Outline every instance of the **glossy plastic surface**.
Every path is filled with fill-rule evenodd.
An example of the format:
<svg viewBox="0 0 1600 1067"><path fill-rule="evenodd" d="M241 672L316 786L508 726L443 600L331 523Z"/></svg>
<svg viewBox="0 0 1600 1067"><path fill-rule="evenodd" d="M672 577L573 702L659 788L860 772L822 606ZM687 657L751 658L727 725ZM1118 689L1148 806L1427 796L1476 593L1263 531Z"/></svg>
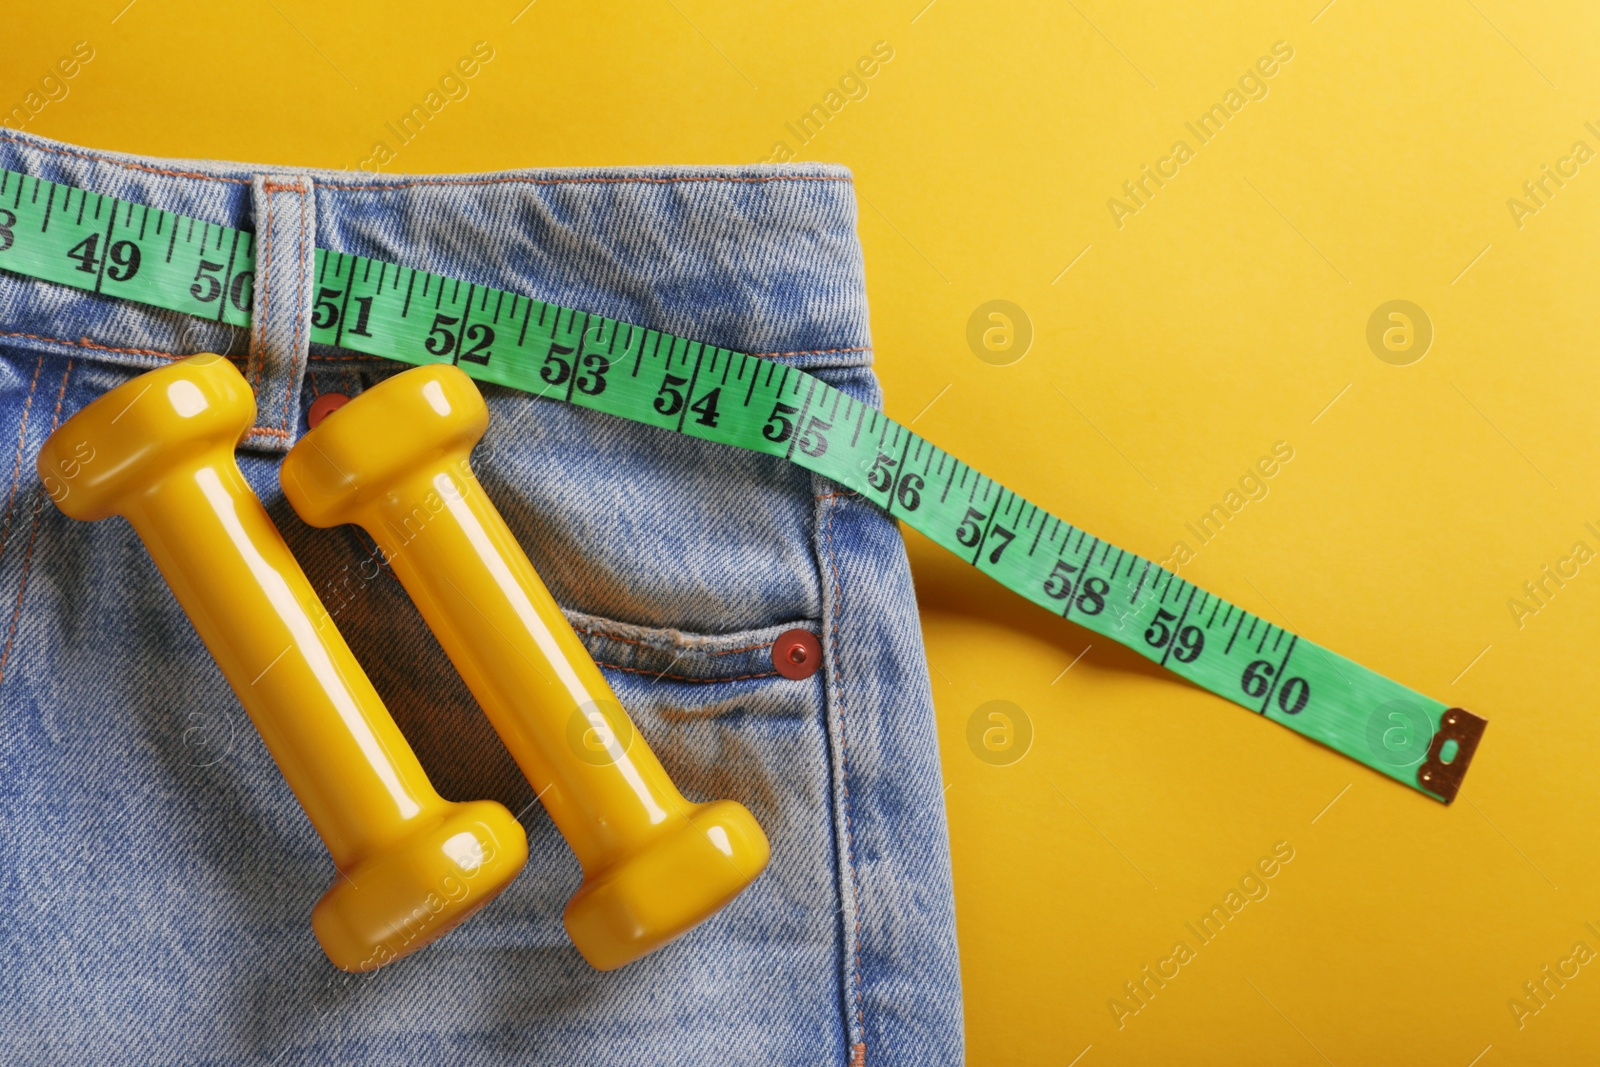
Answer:
<svg viewBox="0 0 1600 1067"><path fill-rule="evenodd" d="M285 494L300 515L315 526L358 523L375 539L580 860L586 879L565 910L565 923L574 943L593 966L609 970L638 958L698 924L728 902L760 873L770 856L769 841L749 811L732 800L693 805L682 796L631 721L470 469L469 452L487 427L488 411L473 381L452 365L422 367L394 376L333 412L290 451L280 474Z"/></svg>
<svg viewBox="0 0 1600 1067"><path fill-rule="evenodd" d="M332 963L347 971L369 970L415 951L441 936L497 894L521 869L527 857L525 831L504 807L494 802L448 803L439 796L237 465L232 449L256 416L250 385L226 359L205 353L144 374L96 399L57 430L39 453L38 468L65 515L88 521L120 513L132 524L253 721L330 852L341 875L313 909L312 927ZM73 466L86 453L95 461Z"/></svg>

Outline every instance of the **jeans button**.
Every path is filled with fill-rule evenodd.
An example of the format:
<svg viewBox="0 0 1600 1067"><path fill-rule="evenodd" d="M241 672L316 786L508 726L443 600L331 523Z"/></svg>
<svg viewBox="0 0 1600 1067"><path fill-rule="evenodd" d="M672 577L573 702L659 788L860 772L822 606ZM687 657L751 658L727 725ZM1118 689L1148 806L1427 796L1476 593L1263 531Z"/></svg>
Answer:
<svg viewBox="0 0 1600 1067"><path fill-rule="evenodd" d="M792 680L802 680L810 677L820 668L822 661L822 646L816 635L805 629L792 629L781 634L772 645L772 656L774 667L779 674Z"/></svg>
<svg viewBox="0 0 1600 1067"><path fill-rule="evenodd" d="M309 428L314 429L331 413L349 402L349 397L343 394L335 393L325 393L318 396L312 403L307 412L307 421Z"/></svg>

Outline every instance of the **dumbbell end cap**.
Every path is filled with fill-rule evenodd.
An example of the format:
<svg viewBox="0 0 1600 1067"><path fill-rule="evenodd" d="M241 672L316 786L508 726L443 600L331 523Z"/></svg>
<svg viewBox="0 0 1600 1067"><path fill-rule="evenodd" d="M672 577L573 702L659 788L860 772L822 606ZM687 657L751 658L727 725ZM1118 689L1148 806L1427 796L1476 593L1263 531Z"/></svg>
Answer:
<svg viewBox="0 0 1600 1067"><path fill-rule="evenodd" d="M563 917L569 936L584 958L598 970L612 970L650 953L704 921L729 902L760 874L770 858L770 842L748 809L733 801L718 801L697 807L677 828L644 850L586 880L568 904Z"/></svg>
<svg viewBox="0 0 1600 1067"><path fill-rule="evenodd" d="M59 509L78 520L97 520L116 513L126 492L144 490L166 471L223 449L230 452L254 422L257 407L247 380L224 356L202 352L138 376L97 397L56 429L41 448L36 462L40 477Z"/></svg>
<svg viewBox="0 0 1600 1067"><path fill-rule="evenodd" d="M527 844L524 830L505 807L490 800L449 805L448 815L343 873L312 910L313 931L331 962L345 972L366 972L400 959L437 940L489 902L515 878L527 860Z"/></svg>
<svg viewBox="0 0 1600 1067"><path fill-rule="evenodd" d="M390 486L439 458L468 454L488 428L487 406L472 379L451 364L422 366L394 375L326 414L289 452L280 468L280 483L288 501L304 521L322 528L351 522L363 502L390 491Z"/></svg>

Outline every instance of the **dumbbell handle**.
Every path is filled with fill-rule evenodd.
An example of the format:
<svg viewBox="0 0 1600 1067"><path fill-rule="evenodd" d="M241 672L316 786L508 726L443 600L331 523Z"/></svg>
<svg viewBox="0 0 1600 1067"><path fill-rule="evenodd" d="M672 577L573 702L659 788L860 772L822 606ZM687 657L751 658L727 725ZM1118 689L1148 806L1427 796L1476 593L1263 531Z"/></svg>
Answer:
<svg viewBox="0 0 1600 1067"><path fill-rule="evenodd" d="M463 461L411 472L389 491L369 499L354 520L376 537L392 567L480 703L589 875L623 853L648 843L660 822L691 809L643 738L631 726L609 686L496 509ZM614 735L611 750L593 761L574 754L573 714L583 707Z"/></svg>
<svg viewBox="0 0 1600 1067"><path fill-rule="evenodd" d="M216 452L170 470L145 491L125 496L121 511L129 519L250 716L341 870L346 871L361 857L403 836L410 820L442 802L262 506L229 454Z"/></svg>
<svg viewBox="0 0 1600 1067"><path fill-rule="evenodd" d="M147 372L106 392L58 427L41 448L36 464L62 513L85 522L120 514L130 521L245 709L330 852L341 875L312 908L311 926L331 962L348 971L368 971L420 949L448 932L506 887L526 861L526 834L509 811L494 801L447 802L439 796L233 458L235 446L257 415L249 384L238 370L216 354L202 354Z"/></svg>
<svg viewBox="0 0 1600 1067"><path fill-rule="evenodd" d="M488 410L471 379L453 365L420 367L384 381L330 415L292 448L279 473L290 504L313 525L359 524L371 534L580 861L585 878L562 915L572 942L593 966L607 970L640 958L709 918L748 886L771 859L770 842L750 811L733 799L689 803L633 724L472 471L468 454L487 428Z"/></svg>

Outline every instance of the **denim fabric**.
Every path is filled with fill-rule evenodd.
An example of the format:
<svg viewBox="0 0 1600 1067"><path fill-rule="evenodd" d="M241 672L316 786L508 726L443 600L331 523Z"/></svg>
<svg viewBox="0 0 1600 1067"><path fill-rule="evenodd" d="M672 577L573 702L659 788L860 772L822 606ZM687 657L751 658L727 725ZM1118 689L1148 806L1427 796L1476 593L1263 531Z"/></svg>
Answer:
<svg viewBox="0 0 1600 1067"><path fill-rule="evenodd" d="M577 863L413 607L359 530L307 528L282 500L275 469L317 393L356 394L400 367L307 343L313 246L393 260L758 354L811 371L857 398L877 404L850 175L822 165L545 172L422 178L134 159L0 130L0 166L257 232L254 326L244 331L0 274L0 441L12 442L0 531L0 1060L7 1064L854 1064L940 1067L961 1062L961 1006L945 818L932 710L910 577L898 530L880 511L795 466L490 387L491 431L474 459L479 476L675 781L692 799L735 798L753 810L773 842L770 868L722 913L662 951L610 974L590 970L567 941L559 916L581 877ZM435 946L367 976L335 971L312 938L308 912L335 875L325 849L137 538L124 521L72 522L45 500L32 459L54 426L106 390L173 357L207 349L231 355L256 387L260 412L240 463L440 790L449 799L495 798L521 815L532 853L526 871L501 897ZM796 626L822 636L825 667L807 680L785 680L771 666L773 638Z"/></svg>

